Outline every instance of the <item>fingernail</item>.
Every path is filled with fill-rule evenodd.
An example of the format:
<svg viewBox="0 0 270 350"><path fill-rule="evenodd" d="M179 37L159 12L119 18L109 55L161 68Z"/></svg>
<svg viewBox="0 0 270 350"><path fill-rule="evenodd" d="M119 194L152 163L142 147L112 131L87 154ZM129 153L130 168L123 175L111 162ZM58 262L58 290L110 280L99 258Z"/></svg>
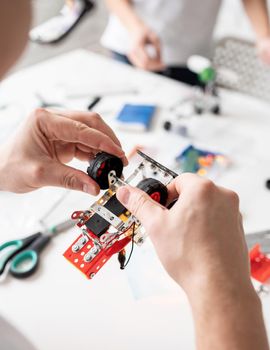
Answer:
<svg viewBox="0 0 270 350"><path fill-rule="evenodd" d="M124 166L127 166L129 163L127 158L125 157L127 156L123 157L122 159Z"/></svg>
<svg viewBox="0 0 270 350"><path fill-rule="evenodd" d="M83 192L93 195L94 195L98 194L97 189L95 187L88 184L84 184L83 187Z"/></svg>
<svg viewBox="0 0 270 350"><path fill-rule="evenodd" d="M118 189L117 193L117 197L122 204L124 205L128 205L129 202L130 192L128 188L128 187L124 186L126 187L122 187Z"/></svg>

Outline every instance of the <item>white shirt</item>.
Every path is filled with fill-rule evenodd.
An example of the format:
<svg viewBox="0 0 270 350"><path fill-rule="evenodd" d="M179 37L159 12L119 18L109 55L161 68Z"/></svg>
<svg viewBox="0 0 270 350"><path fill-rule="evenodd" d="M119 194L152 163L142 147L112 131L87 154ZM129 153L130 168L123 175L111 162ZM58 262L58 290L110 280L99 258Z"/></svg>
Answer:
<svg viewBox="0 0 270 350"><path fill-rule="evenodd" d="M160 38L162 47L162 57L164 64L173 66L185 64L188 58L192 55L196 54L208 57L211 57L211 48L212 38L217 16L221 5L222 0L132 0L134 9L138 15ZM131 47L130 35L127 30L116 16L111 15L107 26L101 40L102 44L107 48L122 54L127 54Z"/></svg>

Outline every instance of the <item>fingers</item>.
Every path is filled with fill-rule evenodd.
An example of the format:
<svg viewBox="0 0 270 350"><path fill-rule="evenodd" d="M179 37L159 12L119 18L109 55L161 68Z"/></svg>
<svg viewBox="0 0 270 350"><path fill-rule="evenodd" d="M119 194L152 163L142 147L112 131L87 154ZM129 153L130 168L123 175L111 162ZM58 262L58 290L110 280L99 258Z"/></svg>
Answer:
<svg viewBox="0 0 270 350"><path fill-rule="evenodd" d="M150 59L149 55L147 53L145 44L141 44L137 47L136 52L136 56L141 65L147 65L145 64L149 63Z"/></svg>
<svg viewBox="0 0 270 350"><path fill-rule="evenodd" d="M121 147L121 143L120 142L113 131L103 120L99 115L99 114L91 112L71 111L61 111L56 114L61 115L83 123L92 128L94 128L102 132L111 138L117 145Z"/></svg>
<svg viewBox="0 0 270 350"><path fill-rule="evenodd" d="M161 61L161 58L159 40L152 32L150 36L150 33L145 40L136 45L129 55L129 57L134 64L138 67L144 69L152 71L160 71L164 69L164 65Z"/></svg>
<svg viewBox="0 0 270 350"><path fill-rule="evenodd" d="M83 161L88 161L94 158L94 155L93 154L88 152L84 152L78 149L76 149L75 152L75 157L80 160Z"/></svg>
<svg viewBox="0 0 270 350"><path fill-rule="evenodd" d="M120 146L115 143L110 137L100 131L93 129L82 123L68 118L61 118L57 115L51 114L46 111L42 115L38 120L40 129L43 134L46 134L46 137L50 140L60 140L65 142L78 143L99 151L103 151L117 156L120 158L124 158L125 156L123 151Z"/></svg>
<svg viewBox="0 0 270 350"><path fill-rule="evenodd" d="M139 68L152 71L160 71L164 69L164 66L160 60L161 59L153 58L149 57L146 51L146 47L144 46L145 47L141 47L135 48L137 49L132 52L131 52L129 56L132 62L133 63Z"/></svg>
<svg viewBox="0 0 270 350"><path fill-rule="evenodd" d="M149 38L149 43L153 45L155 49L155 54L156 52L155 56L156 60L161 61L161 52L160 41L156 34L152 32L150 32L148 36Z"/></svg>
<svg viewBox="0 0 270 350"><path fill-rule="evenodd" d="M168 186L168 190L169 198L168 196L169 201L172 201L178 198L182 191L184 191L188 188L192 188L199 182L204 180L197 175L189 173L185 173L180 175L171 182Z"/></svg>
<svg viewBox="0 0 270 350"><path fill-rule="evenodd" d="M117 197L120 202L139 220L148 232L151 232L153 228L153 220L156 222L162 219L162 217L167 210L160 205L156 202L151 199L149 195L148 195L140 189L129 186L125 186L118 189L117 193Z"/></svg>
<svg viewBox="0 0 270 350"><path fill-rule="evenodd" d="M149 58L148 57L142 48L140 48L136 47L135 49L130 52L129 57L132 63L137 67L143 69L147 69L147 66Z"/></svg>
<svg viewBox="0 0 270 350"><path fill-rule="evenodd" d="M211 181L194 174L186 173L177 177L173 182L168 185L168 203L170 203L178 198L178 199L172 209L172 211L178 211L183 203L193 206L195 204L203 206L210 204L208 203L219 198L219 200L224 202L229 203L231 208L237 216L239 212L239 199L238 195L234 192L225 188L217 186Z"/></svg>
<svg viewBox="0 0 270 350"><path fill-rule="evenodd" d="M183 202L188 203L194 203L194 201L202 203L210 199L211 194L216 191L217 188L212 181L203 178L195 174L189 173L185 173L180 175L171 182L168 186L168 204L174 202L172 201L177 200L172 209L173 211L177 211L181 207Z"/></svg>
<svg viewBox="0 0 270 350"><path fill-rule="evenodd" d="M99 192L99 187L88 175L81 171L60 163L56 162L51 162L53 163L48 163L46 167L43 167L42 173L38 175L41 181L43 178L46 179L46 185L53 186L61 187L73 190L82 191L92 195L97 195Z"/></svg>
<svg viewBox="0 0 270 350"><path fill-rule="evenodd" d="M57 111L57 115L72 119L73 120L84 124L90 128L97 129L95 130L99 131L105 135L106 135L118 146L122 149L121 143L120 142L113 131L103 120L97 113L88 112L74 111L60 111L62 112ZM128 161L125 155L123 153L123 156L120 156L125 167L128 163ZM87 146L81 145L82 148L83 146L87 149ZM90 145L91 149L95 147L91 146ZM107 153L111 153L113 152L109 152ZM89 144L88 147L89 149Z"/></svg>

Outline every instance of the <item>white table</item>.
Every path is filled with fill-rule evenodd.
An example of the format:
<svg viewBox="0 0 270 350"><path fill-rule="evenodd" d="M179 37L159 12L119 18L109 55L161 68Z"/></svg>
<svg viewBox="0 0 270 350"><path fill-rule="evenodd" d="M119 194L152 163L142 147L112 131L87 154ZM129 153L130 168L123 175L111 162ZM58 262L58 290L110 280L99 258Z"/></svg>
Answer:
<svg viewBox="0 0 270 350"><path fill-rule="evenodd" d="M0 282L0 313L14 324L41 350L66 349L125 350L150 349L161 350L195 349L191 314L185 295L170 280L159 267L151 272L151 268L146 268L143 283L149 286L148 297L140 293L136 300L130 284L131 272L121 272L115 259L111 260L91 282L87 280L64 260L62 254L78 233L77 229L73 229L55 239L42 255L40 270L32 277L22 281L6 276ZM89 101L88 95L118 93L104 98L96 108L113 127L113 116L125 102L137 102L156 103L160 107L151 132L140 135L116 131L126 149L130 149L134 143L154 144L164 149L162 161L168 164L183 143L179 137L164 133L160 126L163 119L169 116L169 107L189 92L187 87L158 76L139 71L85 51L78 50L26 69L7 79L0 87L0 103L9 102L14 106L0 112L0 136L2 140L10 136L17 125L38 103L34 95L37 91L50 99L57 99L72 108L83 108ZM191 127L192 139L196 144L221 151L231 157L235 164L216 181L237 191L240 196L245 227L247 232L270 228L270 192L265 189L264 182L270 175L270 126L269 105L238 94L222 92L223 117L204 116L193 120ZM30 194L20 195L0 193L0 223L1 241L23 236L39 228L37 221L64 191L48 187ZM82 193L71 193L64 202L55 221L64 218L74 210L86 208L94 199ZM265 297L263 302L267 326L270 335L270 297ZM140 285L140 275L143 271L136 270L136 256L128 271L135 271L137 283L143 290L148 287ZM86 94L74 100L65 96ZM161 285L168 286L169 291L165 292ZM87 168L85 164L77 163L83 169ZM167 151L167 160L163 157ZM134 95L131 90L138 90Z"/></svg>

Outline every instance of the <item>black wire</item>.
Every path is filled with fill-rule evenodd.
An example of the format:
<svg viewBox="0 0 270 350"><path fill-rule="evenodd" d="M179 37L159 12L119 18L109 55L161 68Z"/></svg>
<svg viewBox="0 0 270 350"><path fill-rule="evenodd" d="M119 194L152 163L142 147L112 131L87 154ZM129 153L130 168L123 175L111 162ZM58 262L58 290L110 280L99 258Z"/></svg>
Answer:
<svg viewBox="0 0 270 350"><path fill-rule="evenodd" d="M134 243L135 227L135 223L133 224L132 239L132 244L130 253L127 261L123 267L123 269L126 268L126 267L130 261L131 257L133 253L134 247Z"/></svg>

